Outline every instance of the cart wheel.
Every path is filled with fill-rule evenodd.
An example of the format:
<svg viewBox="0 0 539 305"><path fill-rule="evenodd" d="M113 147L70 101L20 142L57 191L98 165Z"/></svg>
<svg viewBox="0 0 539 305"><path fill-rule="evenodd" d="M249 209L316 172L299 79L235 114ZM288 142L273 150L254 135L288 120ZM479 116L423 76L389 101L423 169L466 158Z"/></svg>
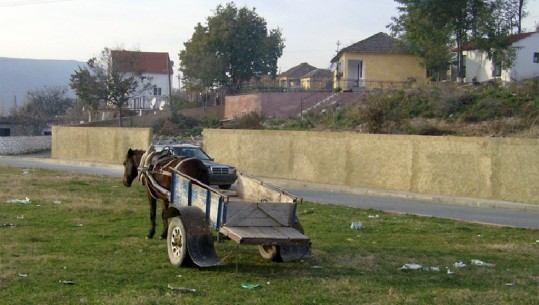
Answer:
<svg viewBox="0 0 539 305"><path fill-rule="evenodd" d="M279 248L279 246L273 245L259 245L258 248L260 254L262 258L276 262L278 262L282 261L280 257Z"/></svg>
<svg viewBox="0 0 539 305"><path fill-rule="evenodd" d="M168 230L167 241L168 254L169 258L172 265L177 267L181 266L185 259L187 255L187 240L186 231L180 217L174 217L170 219Z"/></svg>

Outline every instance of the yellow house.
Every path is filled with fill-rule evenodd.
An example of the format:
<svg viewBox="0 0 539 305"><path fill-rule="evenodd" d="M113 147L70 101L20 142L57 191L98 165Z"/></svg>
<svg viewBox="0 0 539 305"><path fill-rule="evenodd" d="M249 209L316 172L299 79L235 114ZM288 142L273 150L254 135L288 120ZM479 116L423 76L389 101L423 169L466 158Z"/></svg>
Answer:
<svg viewBox="0 0 539 305"><path fill-rule="evenodd" d="M358 42L340 50L336 56L331 60L332 65L334 68L334 88L340 88L345 91L362 91L367 89L409 86L416 82L423 83L426 78L426 69L421 63L419 57L413 55L411 51L398 40L384 33L380 32L364 40Z"/></svg>
<svg viewBox="0 0 539 305"><path fill-rule="evenodd" d="M317 69L313 66L305 62L304 62L278 75L277 78L280 86L285 87L292 89L301 89L301 78L310 72Z"/></svg>
<svg viewBox="0 0 539 305"><path fill-rule="evenodd" d="M311 71L302 77L301 78L301 85L303 89L315 91L331 91L332 87L332 83L333 75L331 71L327 69L316 69Z"/></svg>

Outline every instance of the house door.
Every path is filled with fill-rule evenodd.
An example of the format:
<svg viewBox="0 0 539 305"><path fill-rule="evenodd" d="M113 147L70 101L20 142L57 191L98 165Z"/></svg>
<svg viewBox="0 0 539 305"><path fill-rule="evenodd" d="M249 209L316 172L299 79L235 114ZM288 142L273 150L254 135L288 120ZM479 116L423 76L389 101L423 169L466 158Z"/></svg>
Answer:
<svg viewBox="0 0 539 305"><path fill-rule="evenodd" d="M348 66L348 75L349 75L348 79L349 87L353 89L363 89L365 85L364 80L365 82L364 75L364 62L361 60L350 60Z"/></svg>

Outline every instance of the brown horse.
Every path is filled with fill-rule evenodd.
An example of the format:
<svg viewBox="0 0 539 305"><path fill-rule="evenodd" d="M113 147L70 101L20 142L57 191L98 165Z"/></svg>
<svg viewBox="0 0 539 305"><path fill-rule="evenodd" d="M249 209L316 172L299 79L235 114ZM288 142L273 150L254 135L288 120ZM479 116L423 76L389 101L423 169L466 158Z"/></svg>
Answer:
<svg viewBox="0 0 539 305"><path fill-rule="evenodd" d="M164 152L147 154L145 150L135 150L129 149L126 155L124 163L124 172L123 183L125 187L130 187L135 178L140 175L140 180L145 187L150 206L150 222L151 226L147 238L152 239L155 233L156 221L157 198L163 201L162 209L163 231L159 238L166 238L168 229L168 219L165 218L169 203L169 198L161 189L170 190L172 169L176 169L182 173L200 181L207 185L209 181L209 172L206 166L198 159L190 157L184 157L171 155L171 152L165 150Z"/></svg>

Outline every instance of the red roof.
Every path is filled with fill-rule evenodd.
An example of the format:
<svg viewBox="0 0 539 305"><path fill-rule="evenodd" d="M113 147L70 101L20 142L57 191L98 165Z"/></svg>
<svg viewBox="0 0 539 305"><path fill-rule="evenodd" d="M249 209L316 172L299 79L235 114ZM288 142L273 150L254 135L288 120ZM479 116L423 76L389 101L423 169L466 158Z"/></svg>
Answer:
<svg viewBox="0 0 539 305"><path fill-rule="evenodd" d="M138 72L156 74L167 74L168 69L169 74L173 74L172 65L169 58L168 53L158 52L143 52L119 50L112 50L111 55L113 66L118 72Z"/></svg>

